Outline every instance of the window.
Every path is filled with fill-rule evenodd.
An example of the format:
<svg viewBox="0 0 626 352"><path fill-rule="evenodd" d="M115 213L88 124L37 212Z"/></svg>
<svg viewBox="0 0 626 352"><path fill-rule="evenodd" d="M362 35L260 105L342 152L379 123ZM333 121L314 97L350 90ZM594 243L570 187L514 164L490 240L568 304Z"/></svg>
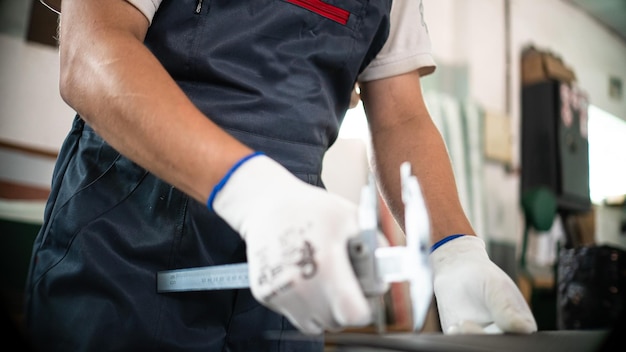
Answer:
<svg viewBox="0 0 626 352"><path fill-rule="evenodd" d="M626 121L615 116L591 104L588 111L589 121L588 119L590 196L593 203L599 204L608 197L613 197L626 194Z"/></svg>

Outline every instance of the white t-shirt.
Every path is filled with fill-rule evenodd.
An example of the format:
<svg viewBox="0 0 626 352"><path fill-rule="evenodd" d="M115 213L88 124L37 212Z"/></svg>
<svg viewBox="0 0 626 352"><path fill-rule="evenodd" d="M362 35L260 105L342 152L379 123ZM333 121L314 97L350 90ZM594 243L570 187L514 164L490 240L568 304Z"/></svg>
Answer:
<svg viewBox="0 0 626 352"><path fill-rule="evenodd" d="M432 73L436 67L432 54L431 44L423 14L422 0L393 0L391 14L391 26L388 38L382 49L375 58L357 78L361 82L385 78L409 72L417 69L422 76ZM143 13L147 19L151 22L162 0L126 0Z"/></svg>

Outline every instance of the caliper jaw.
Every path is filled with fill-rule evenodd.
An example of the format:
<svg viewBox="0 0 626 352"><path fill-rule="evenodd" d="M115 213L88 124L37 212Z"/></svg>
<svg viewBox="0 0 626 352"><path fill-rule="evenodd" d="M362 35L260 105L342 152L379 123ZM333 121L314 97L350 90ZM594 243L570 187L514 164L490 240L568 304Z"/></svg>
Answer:
<svg viewBox="0 0 626 352"><path fill-rule="evenodd" d="M411 174L411 165L406 162L401 165L400 171L402 190L402 198L405 210L405 224L406 246L379 246L378 209L375 183L371 180L362 192L359 212L361 227L360 235L350 240L348 246L349 256L354 270L365 295L370 298L374 315L373 320L378 332L385 332L386 322L384 301L380 298L388 291L391 282L409 282L413 324L413 331L418 331L422 329L433 295L432 275L428 258L430 245L430 223L426 206L417 178Z"/></svg>

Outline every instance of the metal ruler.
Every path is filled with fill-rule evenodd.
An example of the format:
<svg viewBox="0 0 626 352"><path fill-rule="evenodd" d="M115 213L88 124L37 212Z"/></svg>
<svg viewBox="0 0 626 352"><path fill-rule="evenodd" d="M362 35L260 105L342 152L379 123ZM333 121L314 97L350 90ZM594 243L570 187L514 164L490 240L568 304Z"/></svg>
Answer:
<svg viewBox="0 0 626 352"><path fill-rule="evenodd" d="M157 273L157 291L161 293L170 292L216 290L249 288L248 263L243 263L230 264L162 271ZM379 277L376 269L375 254L378 238L377 231L362 231L359 236L348 240L348 252L353 269L366 296L377 296L383 293L386 286L385 281Z"/></svg>
<svg viewBox="0 0 626 352"><path fill-rule="evenodd" d="M236 263L223 265L181 269L159 272L157 275L157 292L199 291L204 290L236 289L245 288L249 288L248 267L247 263Z"/></svg>

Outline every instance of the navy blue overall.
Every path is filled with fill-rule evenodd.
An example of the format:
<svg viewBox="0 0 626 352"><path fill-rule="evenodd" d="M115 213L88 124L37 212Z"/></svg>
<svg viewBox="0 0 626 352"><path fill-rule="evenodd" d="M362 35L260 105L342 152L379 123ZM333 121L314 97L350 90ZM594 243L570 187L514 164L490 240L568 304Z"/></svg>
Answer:
<svg viewBox="0 0 626 352"><path fill-rule="evenodd" d="M196 202L114 150L77 116L62 149L53 175L52 190L46 209L43 227L35 242L27 286L26 319L28 332L34 345L46 351L322 351L324 342L319 337L304 341L276 338L287 332L292 335L297 333L287 320L257 303L248 290L235 290L158 294L156 290L156 273L162 270L240 262L245 261L245 245L237 234L203 204ZM222 0L163 0L144 41L197 107L240 141L278 161L302 180L323 187L320 177L324 153L335 139L357 76L378 52L388 36L391 0L258 0L244 1Z"/></svg>

